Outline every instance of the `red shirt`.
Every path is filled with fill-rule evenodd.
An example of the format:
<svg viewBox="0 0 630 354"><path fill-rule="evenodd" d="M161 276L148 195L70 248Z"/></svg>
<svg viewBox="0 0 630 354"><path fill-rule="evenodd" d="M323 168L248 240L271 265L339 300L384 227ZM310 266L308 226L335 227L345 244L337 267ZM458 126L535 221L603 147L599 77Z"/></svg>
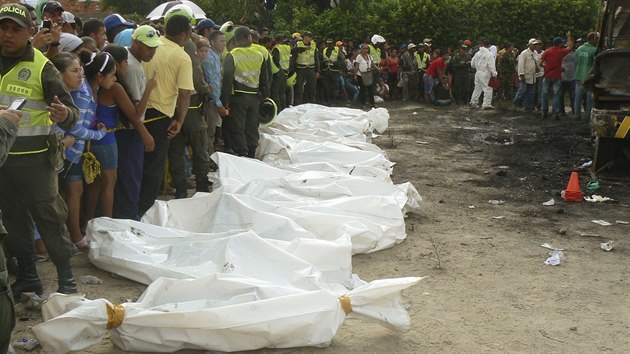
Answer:
<svg viewBox="0 0 630 354"><path fill-rule="evenodd" d="M571 51L567 48L555 46L544 51L541 57L541 61L544 61L544 77L550 79L560 80L562 76L562 59Z"/></svg>
<svg viewBox="0 0 630 354"><path fill-rule="evenodd" d="M440 57L432 62L427 70L427 74L434 78L438 78L438 69L442 69L442 70L446 69L447 64L446 63L443 57Z"/></svg>

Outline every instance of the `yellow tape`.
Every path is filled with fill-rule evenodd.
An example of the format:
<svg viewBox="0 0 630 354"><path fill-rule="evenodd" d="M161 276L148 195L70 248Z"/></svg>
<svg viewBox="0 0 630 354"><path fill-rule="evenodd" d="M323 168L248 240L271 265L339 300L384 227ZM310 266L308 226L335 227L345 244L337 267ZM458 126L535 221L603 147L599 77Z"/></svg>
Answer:
<svg viewBox="0 0 630 354"><path fill-rule="evenodd" d="M340 304L346 315L349 315L352 311L352 307L350 299L347 295L342 295L339 299Z"/></svg>
<svg viewBox="0 0 630 354"><path fill-rule="evenodd" d="M119 304L111 305L108 303L106 306L108 315L107 328L109 330L119 327L123 322L125 315L125 310L123 306Z"/></svg>
<svg viewBox="0 0 630 354"><path fill-rule="evenodd" d="M630 116L626 116L619 127L615 135L615 138L625 138L630 130Z"/></svg>

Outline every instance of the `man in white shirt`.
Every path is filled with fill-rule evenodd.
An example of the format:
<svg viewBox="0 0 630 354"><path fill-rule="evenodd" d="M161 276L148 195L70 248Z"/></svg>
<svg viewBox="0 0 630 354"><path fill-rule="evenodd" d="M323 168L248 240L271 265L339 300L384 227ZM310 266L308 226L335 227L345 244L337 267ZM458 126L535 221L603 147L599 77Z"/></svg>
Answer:
<svg viewBox="0 0 630 354"><path fill-rule="evenodd" d="M480 96L483 91L484 96L483 99L482 109L495 109L491 104L492 103L493 89L488 86L491 77L496 77L497 73L495 65L495 58L489 50L489 41L483 38L478 52L474 56L471 61L471 67L476 70L474 82L474 89L470 103L471 107L477 108Z"/></svg>
<svg viewBox="0 0 630 354"><path fill-rule="evenodd" d="M528 48L522 51L517 58L517 73L519 77L519 87L513 101L515 108L522 107L524 100L525 112L533 112L534 108L536 88L537 72L538 65L534 55L535 47L540 43L537 39L533 38L528 41Z"/></svg>

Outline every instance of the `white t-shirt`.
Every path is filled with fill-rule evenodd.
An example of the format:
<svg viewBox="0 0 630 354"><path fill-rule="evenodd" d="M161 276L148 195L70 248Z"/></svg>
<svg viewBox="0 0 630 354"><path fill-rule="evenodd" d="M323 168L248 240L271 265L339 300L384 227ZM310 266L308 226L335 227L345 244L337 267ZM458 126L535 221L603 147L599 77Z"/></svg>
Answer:
<svg viewBox="0 0 630 354"><path fill-rule="evenodd" d="M128 57L128 69L126 74L121 78L128 92L130 98L135 105L142 97L146 88L146 77L144 71L140 62L129 52ZM144 113L141 118L141 120L144 121Z"/></svg>
<svg viewBox="0 0 630 354"><path fill-rule="evenodd" d="M361 77L362 73L368 71L368 69L370 69L372 65L372 61L369 55L367 59L365 59L362 55L358 55L354 63L358 63L359 71L357 74Z"/></svg>

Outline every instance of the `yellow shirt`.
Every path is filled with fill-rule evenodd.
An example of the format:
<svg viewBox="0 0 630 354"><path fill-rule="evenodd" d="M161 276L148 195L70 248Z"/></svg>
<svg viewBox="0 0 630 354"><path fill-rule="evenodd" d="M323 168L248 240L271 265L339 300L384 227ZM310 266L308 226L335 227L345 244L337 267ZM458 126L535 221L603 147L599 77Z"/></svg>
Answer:
<svg viewBox="0 0 630 354"><path fill-rule="evenodd" d="M170 117L174 117L179 89L189 90L194 91L193 78L192 62L188 54L184 51L183 47L165 37L161 37L164 45L157 47L156 53L151 61L147 63L143 62L142 65L147 78L153 77L153 72L157 70L157 85L151 94L148 103L148 108L154 108Z"/></svg>

